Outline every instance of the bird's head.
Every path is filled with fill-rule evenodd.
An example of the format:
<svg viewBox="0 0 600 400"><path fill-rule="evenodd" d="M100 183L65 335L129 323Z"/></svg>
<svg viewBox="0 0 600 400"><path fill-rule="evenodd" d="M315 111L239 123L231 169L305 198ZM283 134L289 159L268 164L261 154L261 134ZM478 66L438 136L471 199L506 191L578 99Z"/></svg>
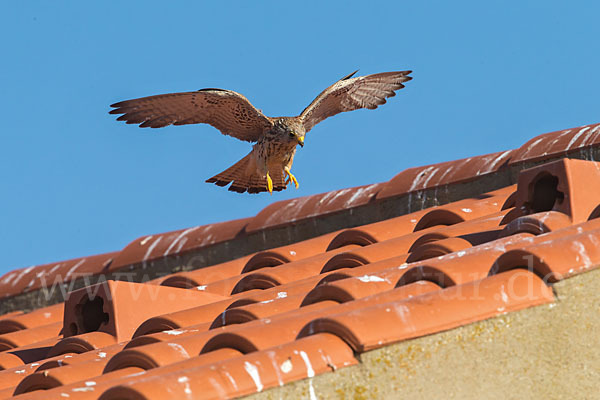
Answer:
<svg viewBox="0 0 600 400"><path fill-rule="evenodd" d="M276 121L275 127L284 138L289 142L293 142L303 147L305 135L306 131L301 121L296 118L282 118Z"/></svg>

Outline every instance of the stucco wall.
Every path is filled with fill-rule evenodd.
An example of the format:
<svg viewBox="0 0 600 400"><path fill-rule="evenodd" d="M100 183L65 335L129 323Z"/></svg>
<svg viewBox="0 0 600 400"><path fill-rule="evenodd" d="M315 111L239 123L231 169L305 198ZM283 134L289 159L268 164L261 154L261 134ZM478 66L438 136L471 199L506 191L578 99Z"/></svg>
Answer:
<svg viewBox="0 0 600 400"><path fill-rule="evenodd" d="M508 314L441 333L403 342L363 354L359 365L290 384L247 397L255 400L308 398L329 399L391 399L395 398L428 399L600 399L600 270L595 270L554 284L557 302Z"/></svg>

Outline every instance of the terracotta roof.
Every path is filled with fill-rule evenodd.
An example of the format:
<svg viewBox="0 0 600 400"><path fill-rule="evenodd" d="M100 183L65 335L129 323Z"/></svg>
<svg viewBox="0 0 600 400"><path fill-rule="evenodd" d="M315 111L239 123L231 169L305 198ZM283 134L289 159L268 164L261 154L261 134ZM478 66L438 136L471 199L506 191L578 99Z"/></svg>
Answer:
<svg viewBox="0 0 600 400"><path fill-rule="evenodd" d="M47 305L30 312L14 311L0 317L0 396L22 395L18 398L144 399L237 397L360 363L360 354L398 342L459 327L480 320L555 301L553 284L600 265L600 163L591 161L599 155L600 124L541 135L515 150L405 170L387 182L273 203L254 217L137 238L121 251L17 270L0 278L3 310L28 309L66 298L65 303Z"/></svg>

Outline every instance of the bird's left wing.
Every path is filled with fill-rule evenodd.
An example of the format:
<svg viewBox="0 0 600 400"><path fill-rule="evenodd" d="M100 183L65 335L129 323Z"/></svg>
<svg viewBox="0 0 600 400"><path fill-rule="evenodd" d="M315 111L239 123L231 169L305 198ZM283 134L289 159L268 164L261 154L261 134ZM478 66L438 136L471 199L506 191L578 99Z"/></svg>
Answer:
<svg viewBox="0 0 600 400"><path fill-rule="evenodd" d="M218 129L224 134L232 136L245 141L257 141L262 134L264 130L272 126L272 122L249 102L244 96L231 90L215 89L204 89L194 92L185 92L157 95L119 102L111 105L114 109L109 114L124 114L116 119L131 124L141 124L138 126L157 128L173 124L178 125L202 123L207 123Z"/></svg>
<svg viewBox="0 0 600 400"><path fill-rule="evenodd" d="M341 79L326 89L301 113L300 117L307 132L319 122L329 117L339 113L363 108L374 109L386 102L386 98L395 96L395 91L404 87L403 83L412 79L409 75L412 71L387 72L352 78L357 71Z"/></svg>

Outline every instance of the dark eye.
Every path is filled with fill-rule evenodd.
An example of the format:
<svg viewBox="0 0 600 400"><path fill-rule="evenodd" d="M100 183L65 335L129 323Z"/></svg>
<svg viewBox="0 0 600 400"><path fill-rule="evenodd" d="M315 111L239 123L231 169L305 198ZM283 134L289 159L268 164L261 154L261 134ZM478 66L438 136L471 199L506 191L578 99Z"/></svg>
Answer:
<svg viewBox="0 0 600 400"><path fill-rule="evenodd" d="M290 132L289 134L290 138L294 138L295 136L294 132Z"/></svg>

